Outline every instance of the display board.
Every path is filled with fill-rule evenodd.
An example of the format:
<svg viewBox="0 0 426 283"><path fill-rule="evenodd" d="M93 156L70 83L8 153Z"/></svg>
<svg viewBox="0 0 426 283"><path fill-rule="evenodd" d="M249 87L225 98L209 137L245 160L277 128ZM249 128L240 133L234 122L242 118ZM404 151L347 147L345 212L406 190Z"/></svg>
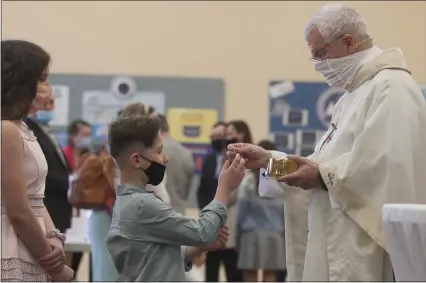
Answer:
<svg viewBox="0 0 426 283"><path fill-rule="evenodd" d="M195 173L199 174L204 159L210 148L210 142L209 135L212 125L223 118L224 112L224 80L213 78L154 77L145 77L114 75L53 74L52 74L49 79L56 99L55 118L52 122L52 131L61 145L66 146L68 139L66 131L68 125L74 120L83 118L93 125L93 139L103 142L107 140L108 124L117 114L121 110L130 103L139 102L155 107L156 111L167 115L170 126L170 134L193 152L196 168ZM195 189L198 185L198 176L195 176L188 202L191 207L196 207Z"/></svg>
<svg viewBox="0 0 426 283"><path fill-rule="evenodd" d="M327 83L309 82L275 81L271 81L268 88L269 98L269 124L270 139L275 142L278 150L284 152L303 156L307 156L314 152L315 145L327 129L331 121L332 110L335 104L345 91L338 88L330 88Z"/></svg>
<svg viewBox="0 0 426 283"><path fill-rule="evenodd" d="M309 82L296 82L284 81L271 81L268 88L269 98L269 125L270 139L275 142L279 151L304 156L308 156L314 152L315 144L322 136L329 126L333 109L335 104L345 91L342 89L330 87L327 83ZM426 99L426 85L421 85L422 91Z"/></svg>

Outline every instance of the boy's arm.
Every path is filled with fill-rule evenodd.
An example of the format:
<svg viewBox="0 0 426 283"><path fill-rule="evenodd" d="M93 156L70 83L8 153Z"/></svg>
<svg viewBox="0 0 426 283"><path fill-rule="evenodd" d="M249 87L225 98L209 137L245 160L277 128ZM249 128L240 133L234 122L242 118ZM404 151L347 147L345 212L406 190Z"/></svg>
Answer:
<svg viewBox="0 0 426 283"><path fill-rule="evenodd" d="M227 208L222 202L216 199L214 200L202 210L200 217L196 219L188 217L176 212L169 206L155 196L150 196L147 198L143 199L141 205L138 206L138 216L135 220L136 223L129 222L121 224L128 226L128 230L134 230L135 234L139 234L139 238L145 241L162 244L170 244L190 246L206 246L215 241L221 227L226 223L227 217Z"/></svg>

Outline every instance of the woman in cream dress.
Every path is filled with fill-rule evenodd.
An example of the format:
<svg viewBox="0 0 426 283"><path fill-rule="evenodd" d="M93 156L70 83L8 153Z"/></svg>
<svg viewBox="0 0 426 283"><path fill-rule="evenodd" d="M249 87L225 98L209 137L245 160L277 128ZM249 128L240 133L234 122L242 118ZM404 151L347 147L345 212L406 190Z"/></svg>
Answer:
<svg viewBox="0 0 426 283"><path fill-rule="evenodd" d="M2 62L2 86L1 93L2 143L1 216L1 281L71 281L74 272L65 265L65 258L63 250L63 235L56 230L50 217L43 203L47 165L46 160L36 138L23 121L27 114L43 109L45 104L51 98L52 90L47 80L50 57L43 49L36 45L25 41L9 40L1 42Z"/></svg>

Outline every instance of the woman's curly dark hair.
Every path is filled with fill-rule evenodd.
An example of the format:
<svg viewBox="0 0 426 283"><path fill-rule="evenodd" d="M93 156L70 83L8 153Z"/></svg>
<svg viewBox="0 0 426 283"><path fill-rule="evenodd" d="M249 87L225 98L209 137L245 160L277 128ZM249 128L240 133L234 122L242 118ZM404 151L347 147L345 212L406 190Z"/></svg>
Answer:
<svg viewBox="0 0 426 283"><path fill-rule="evenodd" d="M44 71L50 64L50 55L39 46L30 42L19 40L5 40L1 42L1 120L21 120L28 114L32 102L36 95L38 83Z"/></svg>

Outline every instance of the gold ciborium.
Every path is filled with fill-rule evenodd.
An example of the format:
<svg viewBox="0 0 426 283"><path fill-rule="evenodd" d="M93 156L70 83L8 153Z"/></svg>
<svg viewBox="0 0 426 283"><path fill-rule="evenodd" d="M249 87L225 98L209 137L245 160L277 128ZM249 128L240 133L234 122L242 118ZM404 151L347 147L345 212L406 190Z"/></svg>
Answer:
<svg viewBox="0 0 426 283"><path fill-rule="evenodd" d="M294 161L281 158L270 158L268 161L267 170L266 168L265 176L268 178L276 178L280 177L296 172L298 168L298 164Z"/></svg>

